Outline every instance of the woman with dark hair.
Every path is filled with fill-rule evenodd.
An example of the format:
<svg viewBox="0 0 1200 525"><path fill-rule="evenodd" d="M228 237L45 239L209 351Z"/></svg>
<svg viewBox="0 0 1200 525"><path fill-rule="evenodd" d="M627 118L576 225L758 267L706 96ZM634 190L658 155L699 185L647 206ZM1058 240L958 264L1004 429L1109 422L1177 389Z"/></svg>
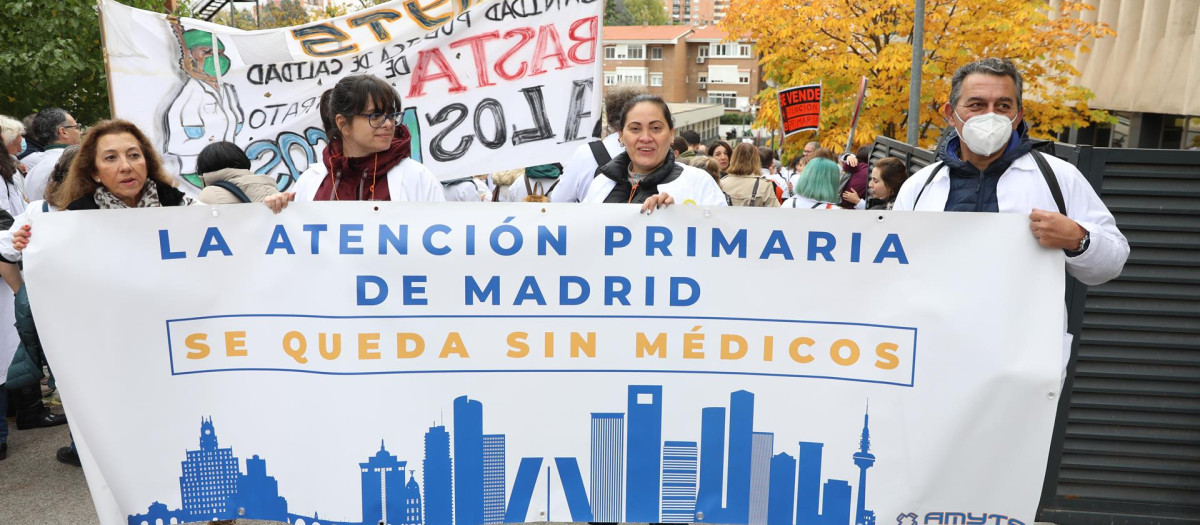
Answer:
<svg viewBox="0 0 1200 525"><path fill-rule="evenodd" d="M78 154L66 178L47 202L58 209L74 210L177 206L195 204L194 200L175 187L174 179L164 170L160 156L143 132L134 124L125 120L116 119L101 122L89 130L82 143ZM14 237L14 244L19 250L23 248Z"/></svg>
<svg viewBox="0 0 1200 525"><path fill-rule="evenodd" d="M242 149L232 142L220 141L210 144L200 151L196 160L197 173L201 174L205 187L200 193L199 200L206 204L228 204L248 202L262 202L269 196L279 193L275 179L270 176L254 174L251 170L251 162Z"/></svg>
<svg viewBox="0 0 1200 525"><path fill-rule="evenodd" d="M909 176L906 166L901 159L893 157L886 157L876 162L871 172L868 184L869 199L861 199L856 193L849 191L843 192L843 199L850 201L856 209L882 210L891 210L893 206L900 188Z"/></svg>
<svg viewBox="0 0 1200 525"><path fill-rule="evenodd" d="M740 143L735 148L729 165L728 174L720 180L721 189L730 197L732 205L738 206L761 207L778 207L780 203L776 197L775 184L763 175L761 169L762 156L757 148L747 143Z"/></svg>
<svg viewBox="0 0 1200 525"><path fill-rule="evenodd" d="M720 140L714 140L708 147L708 155L718 162L720 173L723 174L727 173L731 156L733 152L733 148L727 142Z"/></svg>
<svg viewBox="0 0 1200 525"><path fill-rule="evenodd" d="M654 209L677 203L697 205L726 206L725 196L709 174L697 168L676 163L671 147L674 136L674 123L668 106L659 96L639 95L628 102L621 112L619 138L625 150L599 169L599 175L594 178L583 202L628 203L639 203L643 213L652 213Z"/></svg>
<svg viewBox="0 0 1200 525"><path fill-rule="evenodd" d="M356 201L445 201L443 186L426 167L411 158L411 136L406 127L401 124L402 108L400 96L395 89L380 78L370 75L352 75L343 78L322 96L320 108L324 129L330 139L322 154L322 162L311 165L298 179L293 192L270 198L266 201L274 209L284 199L324 201L345 200Z"/></svg>
<svg viewBox="0 0 1200 525"><path fill-rule="evenodd" d="M48 205L56 209L75 210L138 208L190 205L198 203L175 187L175 182L163 168L161 158L142 131L134 124L125 120L115 119L100 122L87 133L65 179L47 199ZM26 224L13 232L12 248L21 252L28 244L31 233L30 225Z"/></svg>

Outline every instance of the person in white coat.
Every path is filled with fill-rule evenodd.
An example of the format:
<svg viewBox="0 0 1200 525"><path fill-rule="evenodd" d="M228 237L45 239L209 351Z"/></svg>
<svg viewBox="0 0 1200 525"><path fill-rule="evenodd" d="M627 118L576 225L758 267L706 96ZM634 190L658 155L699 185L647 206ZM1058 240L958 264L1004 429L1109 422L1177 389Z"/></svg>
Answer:
<svg viewBox="0 0 1200 525"><path fill-rule="evenodd" d="M619 138L621 112L628 101L637 96L647 94L646 88L639 85L619 85L607 87L604 99L604 105L607 127L610 132L600 141L580 145L567 162L563 164L562 174L558 180L558 185L550 196L551 202L582 202L596 175L597 168L623 151Z"/></svg>
<svg viewBox="0 0 1200 525"><path fill-rule="evenodd" d="M707 172L694 167L676 163L671 147L674 136L674 122L667 104L659 96L641 95L630 100L621 113L619 121L619 137L625 150L599 169L600 175L594 178L583 202L588 203L642 203L642 213L651 213L656 209L676 204L711 206L727 206L727 201L719 186Z"/></svg>
<svg viewBox="0 0 1200 525"><path fill-rule="evenodd" d="M324 127L330 139L322 155L322 162L313 164L299 177L292 191L268 197L264 202L274 210L282 209L289 200L316 201L446 201L443 186L425 166L411 158L411 135L401 123L401 98L394 88L379 78L371 75L352 75L343 78L321 96L320 109Z"/></svg>
<svg viewBox="0 0 1200 525"><path fill-rule="evenodd" d="M940 162L930 165L910 177L900 189L893 209L925 211L973 211L1023 214L1029 217L1032 234L1042 247L1065 252L1067 272L1086 285L1098 285L1118 277L1129 255L1129 243L1117 227L1114 217L1078 169L1063 160L1033 151L1023 121L1022 78L1010 60L987 58L965 65L952 76L950 99L943 107L944 116L954 129L953 134L939 149ZM1070 335L1066 333L1063 360L1064 371L1069 357ZM1064 210L1060 213L1054 190L1060 193ZM1039 166L1039 161L1046 162L1047 174Z"/></svg>

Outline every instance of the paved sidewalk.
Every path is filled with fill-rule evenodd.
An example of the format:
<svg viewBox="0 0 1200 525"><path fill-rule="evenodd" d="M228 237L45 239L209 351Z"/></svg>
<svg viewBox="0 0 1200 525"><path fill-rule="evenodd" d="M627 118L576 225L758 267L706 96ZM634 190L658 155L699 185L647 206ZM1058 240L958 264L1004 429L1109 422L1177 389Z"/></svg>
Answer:
<svg viewBox="0 0 1200 525"><path fill-rule="evenodd" d="M70 443L68 425L32 430L17 430L14 421L10 418L8 442L9 446L8 458L0 462L0 523L18 525L94 524L99 522L81 468L57 462L55 454L58 449Z"/></svg>

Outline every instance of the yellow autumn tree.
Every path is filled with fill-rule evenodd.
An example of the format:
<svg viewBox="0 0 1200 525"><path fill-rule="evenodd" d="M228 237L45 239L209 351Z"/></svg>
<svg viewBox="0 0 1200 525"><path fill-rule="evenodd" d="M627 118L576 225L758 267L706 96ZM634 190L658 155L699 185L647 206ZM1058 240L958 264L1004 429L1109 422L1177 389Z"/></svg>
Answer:
<svg viewBox="0 0 1200 525"><path fill-rule="evenodd" d="M879 134L902 140L906 139L915 0L734 0L723 25L730 35L742 35L757 42L765 77L784 87L823 83L820 140L824 146L842 148L847 140L860 77L867 76L869 83L854 142L867 145ZM1025 115L1034 136L1047 138L1067 127L1107 120L1107 113L1089 109L1090 90L1071 83L1078 72L1071 64L1077 50L1086 52L1090 40L1114 34L1106 25L1086 22L1079 15L1090 7L1080 0L926 0L919 143L926 148L935 144L945 124L940 108L949 99L950 77L958 67L983 57L1011 58L1023 72ZM780 121L775 87L759 93L758 126L777 129ZM800 132L788 141L789 152L811 138Z"/></svg>

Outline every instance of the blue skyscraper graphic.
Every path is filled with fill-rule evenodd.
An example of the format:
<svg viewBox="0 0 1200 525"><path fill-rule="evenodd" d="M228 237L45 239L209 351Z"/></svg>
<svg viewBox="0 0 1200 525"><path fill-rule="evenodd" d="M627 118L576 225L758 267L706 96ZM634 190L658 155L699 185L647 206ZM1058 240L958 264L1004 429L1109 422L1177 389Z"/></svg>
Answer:
<svg viewBox="0 0 1200 525"><path fill-rule="evenodd" d="M818 525L822 523L820 517L821 476L823 443L799 442L798 462L799 466L796 487L796 516L795 525Z"/></svg>
<svg viewBox="0 0 1200 525"><path fill-rule="evenodd" d="M381 441L380 450L365 462L359 464L361 479L361 498L363 523L372 524L398 525L404 523L407 515L406 472L406 463L388 452Z"/></svg>
<svg viewBox="0 0 1200 525"><path fill-rule="evenodd" d="M774 456L771 463L768 511L768 525L793 525L793 510L795 503L796 463L795 459L786 453L781 453Z"/></svg>
<svg viewBox="0 0 1200 525"><path fill-rule="evenodd" d="M542 464L542 458L521 458L506 511L505 523L521 523L526 521L529 507L532 501L532 496Z"/></svg>
<svg viewBox="0 0 1200 525"><path fill-rule="evenodd" d="M767 525L768 515L768 500L769 496L771 460L773 449L773 441L774 435L770 433L755 432L752 436L752 451L750 469L750 475L749 525Z"/></svg>
<svg viewBox="0 0 1200 525"><path fill-rule="evenodd" d="M825 483L822 507L821 521L823 525L849 525L851 516L851 488L848 482L842 480L830 479Z"/></svg>
<svg viewBox="0 0 1200 525"><path fill-rule="evenodd" d="M246 474L239 476L237 492L236 496L232 498L230 508L238 512L237 517L241 519L248 519L278 521L287 521L287 501L278 494L278 483L276 479L266 474L266 461L255 455L246 460Z"/></svg>
<svg viewBox="0 0 1200 525"><path fill-rule="evenodd" d="M450 455L450 436L444 426L433 426L425 433L423 469L425 516L427 525L453 525L452 461Z"/></svg>
<svg viewBox="0 0 1200 525"><path fill-rule="evenodd" d="M200 434L200 450L186 451L187 459L182 462L182 475L180 479L180 486L183 512L187 514L189 521L209 521L215 519L226 519L233 516L230 500L236 493L240 474L238 457L233 456L232 448L219 448L214 426L211 418L202 420Z"/></svg>
<svg viewBox="0 0 1200 525"><path fill-rule="evenodd" d="M752 442L754 410L754 394L741 390L731 393L729 419L729 441L726 507L723 517L728 523L744 524L749 522L750 474L752 455Z"/></svg>
<svg viewBox="0 0 1200 525"><path fill-rule="evenodd" d="M696 441L666 441L663 448L662 481L662 501L661 505L662 523L692 523L697 521L695 516L696 508L698 473L698 451Z"/></svg>
<svg viewBox="0 0 1200 525"><path fill-rule="evenodd" d="M483 525L483 452L482 429L482 404L476 400L470 400L466 395L454 399L454 426L453 430L454 444L454 489L455 525Z"/></svg>
<svg viewBox="0 0 1200 525"><path fill-rule="evenodd" d="M866 471L875 463L875 456L869 452L870 442L868 425L869 413L864 412L864 424L860 441L860 450L852 455L854 463L860 470L860 474L858 488L857 509L855 520L855 525L874 525L875 519L874 512L866 509L865 497L866 493Z"/></svg>
<svg viewBox="0 0 1200 525"><path fill-rule="evenodd" d="M483 511L485 524L497 524L504 523L506 498L505 453L505 435L501 434L482 435L483 449Z"/></svg>
<svg viewBox="0 0 1200 525"><path fill-rule="evenodd" d="M656 385L630 385L627 391L627 413L591 413L590 498L577 457L553 457L553 465L544 465L545 457L522 457L510 493L506 493L508 437L502 434L483 435L483 404L464 395L453 400L453 437L444 426L431 426L424 436L423 482L381 442L378 452L357 465L360 472L362 519L356 522L289 513L289 503L279 492L279 482L268 473L266 460L256 455L247 460L244 474L232 447L220 448L211 418L201 420L199 450L187 450L181 465L179 510L155 500L144 513L127 516L130 525L243 518L295 523L337 525L495 525L535 519L550 521L549 507L560 485L573 522L697 522L742 525L876 525L875 512L867 508L866 473L877 459L871 451L869 412L865 414L858 448L851 456L859 471L857 499L849 481L822 478L823 443L799 442L798 455L773 454L774 433L754 432L754 394L743 390L731 393L729 407L703 407L699 441L663 441L663 387ZM545 494L538 492L533 516L528 516L543 466L546 474Z"/></svg>
<svg viewBox="0 0 1200 525"><path fill-rule="evenodd" d="M710 523L727 523L722 518L723 507L724 470L725 452L725 427L726 409L722 407L708 407L702 409L701 442L699 480L696 510L698 514L697 518Z"/></svg>
<svg viewBox="0 0 1200 525"><path fill-rule="evenodd" d="M624 413L592 413L591 422L590 495L590 504L595 522L621 522L624 470L625 430Z"/></svg>
<svg viewBox="0 0 1200 525"><path fill-rule="evenodd" d="M404 525L422 525L423 521L422 505L421 488L415 479L415 475L410 471L409 476L409 480L405 487L405 514Z"/></svg>
<svg viewBox="0 0 1200 525"><path fill-rule="evenodd" d="M629 430L627 458L626 522L659 522L659 503L662 432L662 386L630 385L628 389L628 406Z"/></svg>
<svg viewBox="0 0 1200 525"><path fill-rule="evenodd" d="M594 516L590 507L580 471L577 459L573 457L556 457L555 463L559 473L559 477L571 516L570 521L577 522L594 522ZM548 512L547 520L551 519Z"/></svg>

